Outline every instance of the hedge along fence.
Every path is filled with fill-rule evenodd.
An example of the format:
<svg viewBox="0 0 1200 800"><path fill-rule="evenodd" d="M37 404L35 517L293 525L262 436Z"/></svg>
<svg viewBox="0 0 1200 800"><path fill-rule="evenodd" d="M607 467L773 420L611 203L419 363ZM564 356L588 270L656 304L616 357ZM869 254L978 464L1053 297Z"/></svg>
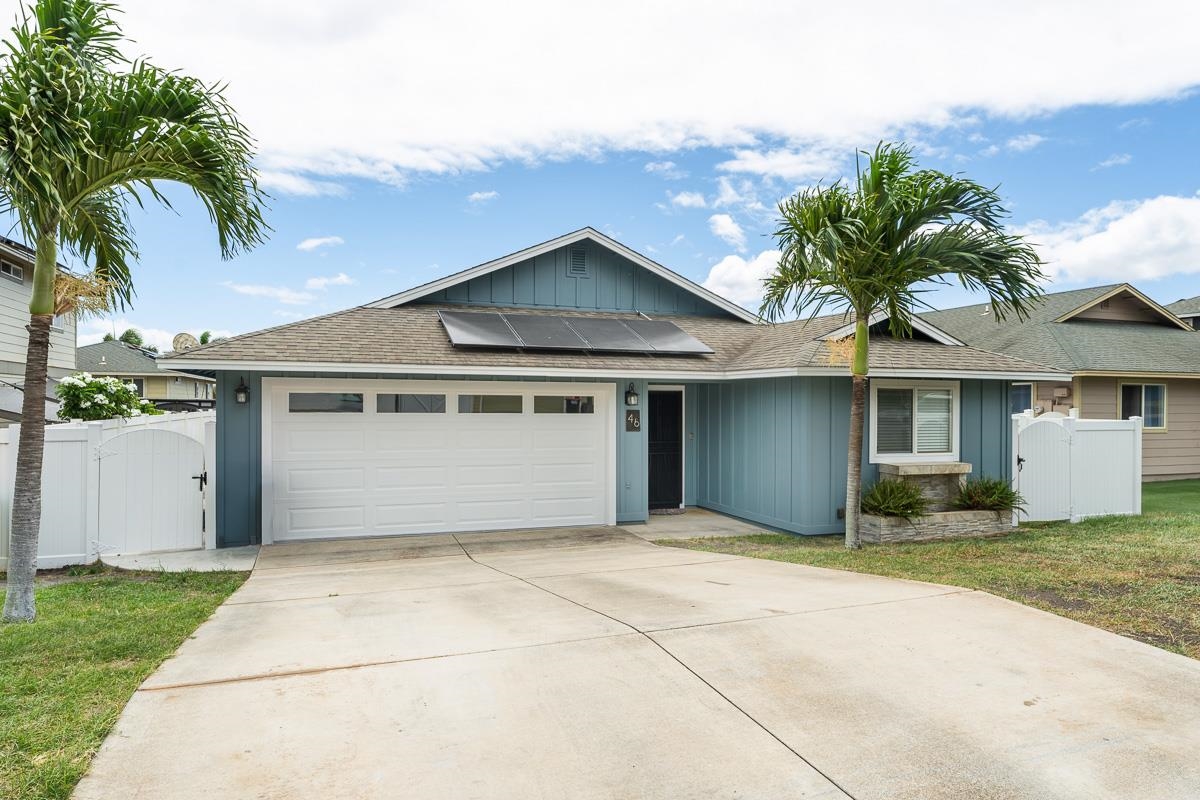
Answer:
<svg viewBox="0 0 1200 800"><path fill-rule="evenodd" d="M211 491L215 476L216 411L203 411L52 425L47 427L42 489L42 520L39 541L39 569L95 562L106 549L105 544L120 543L125 552L146 552L146 548L130 541L129 532L110 514L102 514L101 469L105 470L103 484L110 503L116 495L143 494L147 506L154 502L170 502L170 498L154 498L155 486L143 485L149 464L135 458L105 459L119 444L118 437L145 431L157 431L199 443L204 450L200 469L207 472L209 490L203 495L203 518L212 520L215 493ZM0 570L7 567L19 424L0 429ZM193 532L187 529L163 531L171 540L163 549L186 549L215 546L214 536L194 535L202 526L198 521ZM192 480L193 464L180 462L172 471L169 459L163 478L195 492L199 482ZM183 498L194 503L194 498L184 493Z"/></svg>

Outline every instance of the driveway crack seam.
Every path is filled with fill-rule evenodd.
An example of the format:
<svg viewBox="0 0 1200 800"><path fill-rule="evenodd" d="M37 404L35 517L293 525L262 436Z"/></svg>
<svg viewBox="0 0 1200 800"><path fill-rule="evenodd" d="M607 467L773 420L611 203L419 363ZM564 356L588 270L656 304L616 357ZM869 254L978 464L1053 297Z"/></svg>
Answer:
<svg viewBox="0 0 1200 800"><path fill-rule="evenodd" d="M456 536L452 535L455 541L471 561L527 584L531 587L552 595L587 611L600 615L637 633L660 650L708 688L806 765L822 777L851 800L858 800L848 790L832 777L809 760L741 706L706 679L650 634L625 621L612 616L535 583L528 579L507 572L489 564L477 560L469 553Z"/></svg>

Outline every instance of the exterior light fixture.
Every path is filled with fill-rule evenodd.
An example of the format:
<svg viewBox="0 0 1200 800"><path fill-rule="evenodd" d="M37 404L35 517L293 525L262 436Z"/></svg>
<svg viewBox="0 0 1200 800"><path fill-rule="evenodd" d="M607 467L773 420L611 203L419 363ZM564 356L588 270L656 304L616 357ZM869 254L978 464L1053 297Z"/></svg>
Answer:
<svg viewBox="0 0 1200 800"><path fill-rule="evenodd" d="M244 379L239 379L239 384L234 391L234 398L236 403L241 405L247 404L249 399L249 388L244 383Z"/></svg>
<svg viewBox="0 0 1200 800"><path fill-rule="evenodd" d="M639 395L636 390L634 383L631 382L625 394L625 404L628 406L637 406L639 402Z"/></svg>

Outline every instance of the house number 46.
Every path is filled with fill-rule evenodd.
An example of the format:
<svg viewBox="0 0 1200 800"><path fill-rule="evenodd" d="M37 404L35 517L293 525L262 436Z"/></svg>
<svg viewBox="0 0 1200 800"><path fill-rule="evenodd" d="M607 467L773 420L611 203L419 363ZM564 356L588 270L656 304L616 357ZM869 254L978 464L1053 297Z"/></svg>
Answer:
<svg viewBox="0 0 1200 800"><path fill-rule="evenodd" d="M639 432L641 427L640 418L640 410L634 409L636 410L627 410L625 418L626 430L628 432Z"/></svg>

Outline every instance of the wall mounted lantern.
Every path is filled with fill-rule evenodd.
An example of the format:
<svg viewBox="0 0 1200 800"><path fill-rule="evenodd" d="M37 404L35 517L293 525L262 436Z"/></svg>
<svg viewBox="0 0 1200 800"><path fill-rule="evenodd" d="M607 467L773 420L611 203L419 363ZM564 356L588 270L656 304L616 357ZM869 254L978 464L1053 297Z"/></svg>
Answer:
<svg viewBox="0 0 1200 800"><path fill-rule="evenodd" d="M639 395L636 390L634 383L631 382L625 394L625 404L628 406L637 406L639 402Z"/></svg>
<svg viewBox="0 0 1200 800"><path fill-rule="evenodd" d="M244 379L239 379L239 384L234 391L234 398L236 403L241 405L247 404L249 399L249 388L244 383Z"/></svg>

